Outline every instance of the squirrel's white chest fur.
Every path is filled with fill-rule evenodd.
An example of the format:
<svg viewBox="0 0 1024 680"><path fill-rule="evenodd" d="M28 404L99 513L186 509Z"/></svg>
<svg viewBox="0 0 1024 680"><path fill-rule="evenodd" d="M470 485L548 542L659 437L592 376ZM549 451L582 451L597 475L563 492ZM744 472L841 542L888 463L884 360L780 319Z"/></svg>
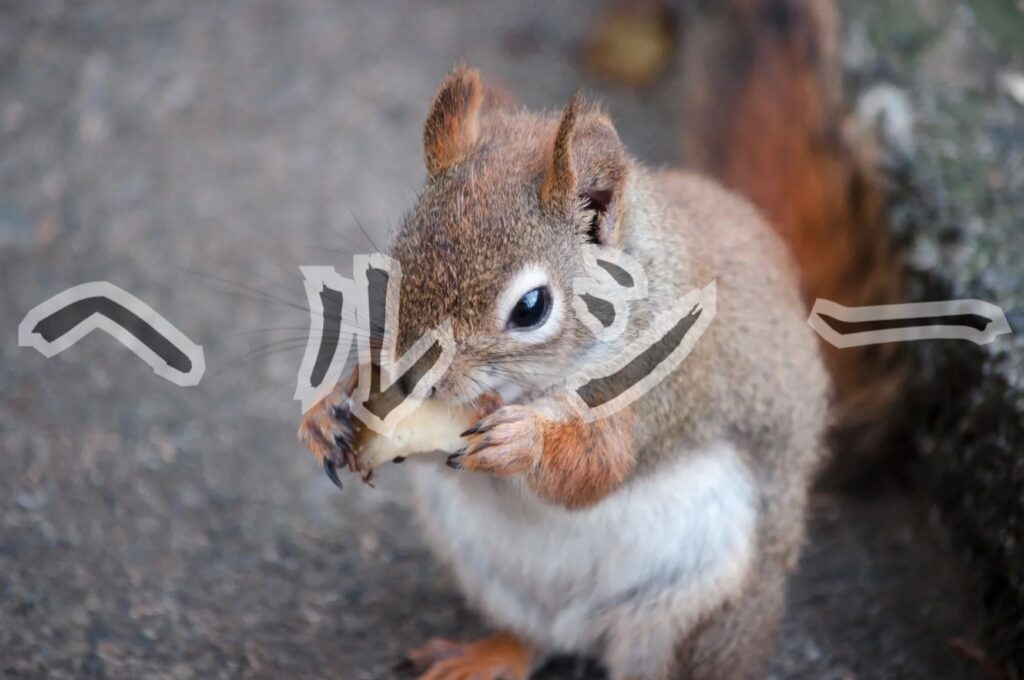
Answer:
<svg viewBox="0 0 1024 680"><path fill-rule="evenodd" d="M450 562L466 594L494 622L554 651L595 652L599 646L605 655L628 654L634 646L673 646L700 616L740 590L754 553L757 516L755 487L749 471L732 445L723 443L679 457L664 468L628 484L592 508L573 512L541 502L519 483L450 470L438 464L417 465L416 485L420 515L434 546Z"/></svg>

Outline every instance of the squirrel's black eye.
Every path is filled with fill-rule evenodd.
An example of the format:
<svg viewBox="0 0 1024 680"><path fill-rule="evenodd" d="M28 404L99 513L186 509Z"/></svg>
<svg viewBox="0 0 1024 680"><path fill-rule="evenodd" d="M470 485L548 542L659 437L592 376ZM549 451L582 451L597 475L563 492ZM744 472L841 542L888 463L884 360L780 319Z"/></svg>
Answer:
<svg viewBox="0 0 1024 680"><path fill-rule="evenodd" d="M551 295L549 290L545 285L534 289L523 295L510 313L507 325L509 329L529 329L538 327L544 323L549 314L551 306Z"/></svg>

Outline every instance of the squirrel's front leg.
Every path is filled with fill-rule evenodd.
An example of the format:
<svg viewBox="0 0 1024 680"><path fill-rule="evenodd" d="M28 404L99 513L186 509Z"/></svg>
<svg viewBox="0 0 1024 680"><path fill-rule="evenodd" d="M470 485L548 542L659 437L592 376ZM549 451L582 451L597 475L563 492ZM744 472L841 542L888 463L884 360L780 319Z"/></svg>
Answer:
<svg viewBox="0 0 1024 680"><path fill-rule="evenodd" d="M635 454L632 442L632 415L628 408L600 420L587 421L567 398L548 398L527 406L512 405L503 407L481 420L464 434L469 442L465 449L449 457L448 464L457 469L488 472L505 477L521 475L536 494L549 502L572 509L583 508L594 504L619 487L635 466Z"/></svg>

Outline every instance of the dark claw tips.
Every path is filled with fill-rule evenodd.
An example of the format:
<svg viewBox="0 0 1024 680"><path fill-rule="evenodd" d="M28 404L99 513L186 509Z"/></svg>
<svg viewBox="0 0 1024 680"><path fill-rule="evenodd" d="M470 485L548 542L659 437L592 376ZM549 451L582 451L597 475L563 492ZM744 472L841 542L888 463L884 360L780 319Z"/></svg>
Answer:
<svg viewBox="0 0 1024 680"><path fill-rule="evenodd" d="M466 437L480 432L484 429L480 423L477 424L469 428L461 433L459 437Z"/></svg>
<svg viewBox="0 0 1024 680"><path fill-rule="evenodd" d="M331 461L325 459L323 463L324 469L327 476L339 489L343 489L343 486L337 473L337 466Z"/></svg>

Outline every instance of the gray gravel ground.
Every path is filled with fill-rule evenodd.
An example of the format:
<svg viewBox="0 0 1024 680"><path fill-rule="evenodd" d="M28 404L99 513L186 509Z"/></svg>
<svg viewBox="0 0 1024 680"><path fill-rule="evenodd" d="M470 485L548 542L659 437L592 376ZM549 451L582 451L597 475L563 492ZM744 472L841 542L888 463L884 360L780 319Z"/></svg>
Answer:
<svg viewBox="0 0 1024 680"><path fill-rule="evenodd" d="M645 160L658 164L676 159L671 83L644 93L604 90L579 74L574 57L590 6L564 3L358 2L65 2L0 2L0 393L0 676L5 678L388 677L402 651L432 635L474 636L482 627L428 553L404 506L404 468L387 469L374 490L354 484L338 493L293 439L300 408L291 396L308 318L288 302L303 302L298 264L347 265L347 252L372 250L356 221L377 241L411 203L423 173L418 130L434 87L453 62L463 57L512 87L530 106L559 107L580 83L605 99L627 143ZM794 583L775 678L984 678L962 650L977 633L972 596L933 520L900 492L888 491L865 497L818 495L811 544ZM206 348L208 374L199 388L176 388L102 334L93 334L55 360L16 346L16 325L28 309L67 286L108 279L144 299ZM566 662L545 677L573 677Z"/></svg>

